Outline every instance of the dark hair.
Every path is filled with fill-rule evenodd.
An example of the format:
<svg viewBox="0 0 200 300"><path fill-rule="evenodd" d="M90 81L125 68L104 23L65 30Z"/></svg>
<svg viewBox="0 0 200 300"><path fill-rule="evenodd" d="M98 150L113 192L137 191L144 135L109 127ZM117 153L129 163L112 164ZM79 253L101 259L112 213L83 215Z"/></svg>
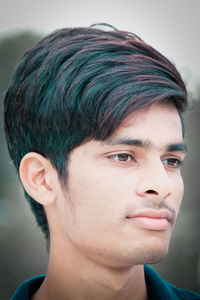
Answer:
<svg viewBox="0 0 200 300"><path fill-rule="evenodd" d="M10 155L18 171L20 162L24 155L33 151L41 154L50 160L52 164L57 170L60 179L66 181L67 161L70 151L87 139L104 140L113 133L125 117L134 111L158 101L167 101L173 103L180 114L184 111L187 103L187 94L185 86L178 72L172 63L160 53L132 33L116 30L108 31L92 28L67 28L56 31L42 40L34 47L24 55L13 76L5 96L5 129ZM25 192L25 196L29 201L38 224L48 238L49 233L48 224L43 207Z"/></svg>

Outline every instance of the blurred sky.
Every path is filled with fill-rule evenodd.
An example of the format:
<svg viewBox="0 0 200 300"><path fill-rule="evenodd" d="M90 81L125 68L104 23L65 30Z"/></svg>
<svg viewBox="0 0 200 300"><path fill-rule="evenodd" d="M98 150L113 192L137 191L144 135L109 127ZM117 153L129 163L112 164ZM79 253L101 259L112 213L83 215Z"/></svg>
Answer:
<svg viewBox="0 0 200 300"><path fill-rule="evenodd" d="M61 27L82 26L88 26L97 22L106 22L115 26L119 29L129 30L137 34L172 60L183 73L187 74L187 79L191 85L198 85L200 77L200 36L199 32L200 26L200 19L199 15L200 9L200 0L125 0L121 1L113 0L86 0L80 1L58 0L54 1L44 0L19 0L15 1L11 0L0 0L0 34L8 30L26 28L32 28L47 33Z"/></svg>

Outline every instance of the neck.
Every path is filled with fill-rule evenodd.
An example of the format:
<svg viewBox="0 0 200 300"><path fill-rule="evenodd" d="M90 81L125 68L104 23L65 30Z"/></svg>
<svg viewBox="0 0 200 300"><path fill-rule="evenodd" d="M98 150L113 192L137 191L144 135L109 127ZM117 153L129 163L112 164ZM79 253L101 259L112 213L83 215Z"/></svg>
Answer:
<svg viewBox="0 0 200 300"><path fill-rule="evenodd" d="M57 299L61 300L67 299L72 300L81 299L85 300L96 299L112 300L116 299L121 300L147 300L147 294L144 276L144 270L143 265L140 265L123 268L106 267L88 260L77 254L76 251L70 252L64 248L60 249L50 248L50 256L48 272L44 281L37 293L33 296L32 300L36 300L40 299L45 300L50 300Z"/></svg>

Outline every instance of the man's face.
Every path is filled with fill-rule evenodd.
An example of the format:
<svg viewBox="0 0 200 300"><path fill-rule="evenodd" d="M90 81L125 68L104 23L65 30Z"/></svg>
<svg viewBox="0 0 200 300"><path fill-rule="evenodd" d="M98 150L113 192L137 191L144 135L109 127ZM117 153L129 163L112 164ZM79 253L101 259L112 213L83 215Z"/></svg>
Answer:
<svg viewBox="0 0 200 300"><path fill-rule="evenodd" d="M174 107L165 104L153 104L152 106L138 110L127 117L111 137L104 141L98 141L92 140L81 145L73 150L70 156L68 167L68 177L67 184L59 196L58 203L59 218L62 230L62 235L67 243L74 246L81 253L89 259L111 267L115 266L122 267L138 264L154 263L160 261L166 254L172 231L179 209L183 194L183 184L179 166L184 157L184 151L181 122L178 112Z"/></svg>

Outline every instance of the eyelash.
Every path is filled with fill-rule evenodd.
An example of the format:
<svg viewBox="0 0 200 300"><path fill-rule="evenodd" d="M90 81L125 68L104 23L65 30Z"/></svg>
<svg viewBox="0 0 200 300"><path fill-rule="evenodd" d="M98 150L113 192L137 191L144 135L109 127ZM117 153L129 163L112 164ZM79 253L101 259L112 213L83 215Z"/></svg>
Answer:
<svg viewBox="0 0 200 300"><path fill-rule="evenodd" d="M123 162L127 163L125 162L130 162L130 160L122 160L124 159L120 160L116 160L115 157L116 157L120 158L118 157L125 158L130 158L132 162L133 160L134 162L134 160L133 156L127 153L119 153L121 154L116 154L108 156L109 159L113 159L117 161L118 162L123 163Z"/></svg>
<svg viewBox="0 0 200 300"><path fill-rule="evenodd" d="M183 161L177 158L168 158L164 160L163 159L163 163L165 164L164 162L167 161L168 161L168 164L167 164L170 168L174 168L178 169L179 168L183 165ZM172 164L175 163L175 165Z"/></svg>
<svg viewBox="0 0 200 300"><path fill-rule="evenodd" d="M109 160L110 159L116 160L117 163L125 163L136 162L136 161L133 156L127 153L118 153L120 154L116 154L108 156ZM183 161L177 158L173 157L169 158L167 158L162 161L164 165L166 165L170 168L178 169L179 168L183 165ZM119 159L121 156L122 160ZM118 157L118 160L115 158Z"/></svg>

